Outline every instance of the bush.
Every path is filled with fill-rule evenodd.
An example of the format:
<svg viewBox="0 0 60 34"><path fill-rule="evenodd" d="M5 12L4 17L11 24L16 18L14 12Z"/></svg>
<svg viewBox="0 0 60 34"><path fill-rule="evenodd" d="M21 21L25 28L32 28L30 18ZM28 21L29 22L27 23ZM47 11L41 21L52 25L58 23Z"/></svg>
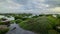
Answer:
<svg viewBox="0 0 60 34"><path fill-rule="evenodd" d="M48 19L51 23L52 21L52 26L55 26L59 24L59 19L55 18L51 16L49 16Z"/></svg>
<svg viewBox="0 0 60 34"><path fill-rule="evenodd" d="M4 34L8 32L8 29L2 29L4 30L0 30L0 34Z"/></svg>
<svg viewBox="0 0 60 34"><path fill-rule="evenodd" d="M2 26L0 29L0 34L6 34L8 32L9 28L5 27Z"/></svg>
<svg viewBox="0 0 60 34"><path fill-rule="evenodd" d="M18 19L15 21L18 25L18 23L22 22L22 20Z"/></svg>
<svg viewBox="0 0 60 34"><path fill-rule="evenodd" d="M0 25L5 25L5 23L1 22L0 21Z"/></svg>
<svg viewBox="0 0 60 34"><path fill-rule="evenodd" d="M48 18L43 16L44 17L34 18L33 18L27 21L21 22L19 25L23 28L27 30L33 31L36 32L43 34L48 34L48 30L53 29L52 22L49 21Z"/></svg>
<svg viewBox="0 0 60 34"><path fill-rule="evenodd" d="M60 33L56 32L58 31L53 30L49 30L48 33L49 34L60 34Z"/></svg>

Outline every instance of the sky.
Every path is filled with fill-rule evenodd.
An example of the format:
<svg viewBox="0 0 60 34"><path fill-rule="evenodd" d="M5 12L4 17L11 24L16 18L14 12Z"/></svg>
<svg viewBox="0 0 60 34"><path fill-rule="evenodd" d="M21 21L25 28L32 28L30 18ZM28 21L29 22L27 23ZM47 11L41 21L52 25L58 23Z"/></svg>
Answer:
<svg viewBox="0 0 60 34"><path fill-rule="evenodd" d="M47 13L45 14L50 13L60 13L60 0L0 0L0 13L27 13L38 14Z"/></svg>

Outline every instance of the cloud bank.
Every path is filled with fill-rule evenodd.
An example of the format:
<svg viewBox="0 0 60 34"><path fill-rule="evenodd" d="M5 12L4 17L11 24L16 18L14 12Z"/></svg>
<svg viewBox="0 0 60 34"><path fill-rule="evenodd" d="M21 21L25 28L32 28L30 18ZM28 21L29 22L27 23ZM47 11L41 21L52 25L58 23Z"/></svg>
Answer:
<svg viewBox="0 0 60 34"><path fill-rule="evenodd" d="M59 13L60 12L59 8L60 10L60 0L0 0L0 13L31 13L36 14L49 13Z"/></svg>

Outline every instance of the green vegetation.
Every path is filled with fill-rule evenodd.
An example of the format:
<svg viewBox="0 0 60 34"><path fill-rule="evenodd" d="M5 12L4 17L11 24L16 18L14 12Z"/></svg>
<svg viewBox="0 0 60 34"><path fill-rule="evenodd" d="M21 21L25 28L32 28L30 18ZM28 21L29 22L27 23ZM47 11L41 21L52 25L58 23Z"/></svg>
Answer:
<svg viewBox="0 0 60 34"><path fill-rule="evenodd" d="M3 27L1 27L0 30L0 34L4 34L8 32L9 28Z"/></svg>
<svg viewBox="0 0 60 34"><path fill-rule="evenodd" d="M60 24L59 21L58 17L56 18L51 15L39 15L39 16L36 15L36 16L33 16L34 17L28 18L29 19L23 20L21 19L20 22L17 20L17 22L19 22L18 24L20 25L20 27L22 27L23 29L29 30L34 32L37 32L41 34L54 34L55 31L55 34L59 33L58 30L57 31L55 27L56 25L59 25L60 26L59 24ZM21 20L22 20L22 21ZM55 29L54 29L55 28Z"/></svg>
<svg viewBox="0 0 60 34"><path fill-rule="evenodd" d="M53 25L56 23L52 23L47 17L43 16L44 17L33 18L27 21L19 23L20 26L25 29L28 30L36 32L43 34L48 34L48 31L52 29L53 29Z"/></svg>
<svg viewBox="0 0 60 34"><path fill-rule="evenodd" d="M26 30L28 30L41 34L60 34L60 28L58 28L58 25L60 27L60 15L56 14L56 17L55 17L51 14L47 15L43 14L34 16L31 14L7 14L9 15L4 14L8 17L12 16L16 19L10 22L12 23L17 22L15 23L19 24L20 27ZM0 22L0 25L5 23Z"/></svg>

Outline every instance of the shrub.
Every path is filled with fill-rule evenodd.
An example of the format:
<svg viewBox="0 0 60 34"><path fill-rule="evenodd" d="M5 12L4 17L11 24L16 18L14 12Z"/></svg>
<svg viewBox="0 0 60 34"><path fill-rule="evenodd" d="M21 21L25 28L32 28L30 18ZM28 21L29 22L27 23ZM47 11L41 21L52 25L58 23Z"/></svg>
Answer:
<svg viewBox="0 0 60 34"><path fill-rule="evenodd" d="M10 29L4 26L1 26L0 29L0 34L6 34L8 31Z"/></svg>
<svg viewBox="0 0 60 34"><path fill-rule="evenodd" d="M23 21L19 19L18 19L14 22L19 23Z"/></svg>
<svg viewBox="0 0 60 34"><path fill-rule="evenodd" d="M50 30L49 29L48 34L60 34L60 33L54 30Z"/></svg>
<svg viewBox="0 0 60 34"><path fill-rule="evenodd" d="M4 25L6 23L0 22L0 25Z"/></svg>
<svg viewBox="0 0 60 34"><path fill-rule="evenodd" d="M19 25L23 28L27 30L33 31L36 32L43 34L48 34L48 30L53 29L52 22L49 21L47 17L41 17L37 18L33 18L27 21L21 22Z"/></svg>

